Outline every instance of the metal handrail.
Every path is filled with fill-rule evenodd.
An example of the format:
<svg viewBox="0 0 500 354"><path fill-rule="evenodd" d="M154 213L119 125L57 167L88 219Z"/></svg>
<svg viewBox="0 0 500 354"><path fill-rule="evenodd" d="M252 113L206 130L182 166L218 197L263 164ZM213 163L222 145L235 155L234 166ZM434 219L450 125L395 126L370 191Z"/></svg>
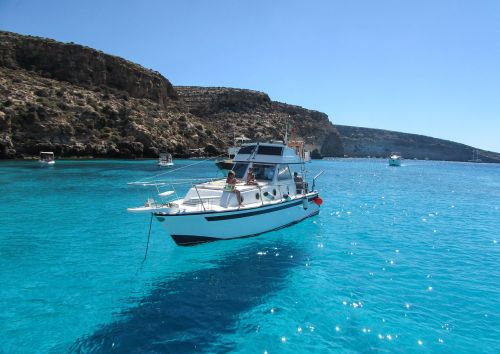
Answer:
<svg viewBox="0 0 500 354"><path fill-rule="evenodd" d="M314 175L313 181L312 188L313 192L315 188L316 179L320 177L324 172L324 170L320 171L315 177Z"/></svg>
<svg viewBox="0 0 500 354"><path fill-rule="evenodd" d="M207 206L205 205L205 201L201 195L199 190L197 180L203 180L209 182L217 181L221 181L221 179L215 179L211 178L209 179L194 179L186 180L181 182L177 182L167 183L161 184L162 187L166 186L170 187L173 191L176 199L181 199L178 194L177 190L174 186L180 185L191 184L191 187L195 189L197 198L196 198L199 202L203 211L207 211ZM283 198L283 187L287 187L287 193L289 196L289 183L284 184L282 183L280 184L274 184L262 186L258 184L254 185L245 185L249 187L245 192L258 191L261 203L261 207L268 203L265 202L263 196L263 187L269 187L278 189L278 194L272 198L275 200L278 198ZM157 183L153 183L148 186L154 186L159 195L160 191L158 187L161 185ZM162 196L161 200L164 205L169 200L164 200ZM211 203L209 199L208 204L208 208L210 209ZM272 203L272 200L269 200L269 203Z"/></svg>
<svg viewBox="0 0 500 354"><path fill-rule="evenodd" d="M185 179L175 180L174 182L168 181L156 180L158 181L138 182L131 182L127 183L128 185L137 186L157 186L174 185L189 184L193 182L194 181L199 181L212 182L217 180L221 180L221 178L196 178L192 179Z"/></svg>
<svg viewBox="0 0 500 354"><path fill-rule="evenodd" d="M196 191L197 194L202 206L204 212L205 211L206 211L203 201L201 198L201 197L195 184L194 187Z"/></svg>

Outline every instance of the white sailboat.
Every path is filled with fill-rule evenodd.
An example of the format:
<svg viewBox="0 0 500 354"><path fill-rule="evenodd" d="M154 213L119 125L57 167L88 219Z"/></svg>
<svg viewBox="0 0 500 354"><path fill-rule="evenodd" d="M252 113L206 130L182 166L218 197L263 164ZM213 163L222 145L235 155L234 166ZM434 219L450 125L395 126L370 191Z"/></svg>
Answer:
<svg viewBox="0 0 500 354"><path fill-rule="evenodd" d="M480 163L483 162L479 157L479 154L477 149L473 149L472 152L472 159L468 160L470 162Z"/></svg>
<svg viewBox="0 0 500 354"><path fill-rule="evenodd" d="M312 189L302 179L305 173L304 167L304 159L293 149L281 142L249 143L242 145L234 158L233 168L237 182L228 185L225 179L206 181L202 183L193 183L186 195L182 198L175 197L167 202L157 202L149 199L143 207L129 208L129 212L151 213L163 226L167 232L178 245L190 245L218 240L224 240L254 236L291 225L319 213L322 201L317 190L314 189L316 180L322 172L312 179ZM301 170L302 176L292 177L292 170ZM175 189L172 185L172 197Z"/></svg>
<svg viewBox="0 0 500 354"><path fill-rule="evenodd" d="M249 139L244 136L240 136L235 138L234 137L235 145L227 148L228 156L228 157L224 159L222 159L216 162L216 165L219 169L224 170L230 170L234 164L233 159L238 152L242 144L251 141L251 139Z"/></svg>

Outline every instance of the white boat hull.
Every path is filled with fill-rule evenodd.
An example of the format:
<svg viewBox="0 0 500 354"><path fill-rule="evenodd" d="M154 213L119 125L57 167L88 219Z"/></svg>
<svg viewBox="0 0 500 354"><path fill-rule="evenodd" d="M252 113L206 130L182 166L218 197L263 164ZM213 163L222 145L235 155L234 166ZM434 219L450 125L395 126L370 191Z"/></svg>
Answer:
<svg viewBox="0 0 500 354"><path fill-rule="evenodd" d="M158 163L158 166L161 167L169 167L174 166L174 163L172 162L168 162L170 163Z"/></svg>
<svg viewBox="0 0 500 354"><path fill-rule="evenodd" d="M45 161L39 160L40 165L43 166L50 166L55 164L55 161Z"/></svg>
<svg viewBox="0 0 500 354"><path fill-rule="evenodd" d="M223 212L208 212L171 214L158 212L154 213L155 217L163 226L177 244L185 246L214 241L254 236L291 225L311 216L318 214L320 206L314 200L319 197L317 193L313 193L304 198L295 199L285 202L269 204L254 208L227 211Z"/></svg>
<svg viewBox="0 0 500 354"><path fill-rule="evenodd" d="M399 159L389 159L389 166L401 166L401 160Z"/></svg>

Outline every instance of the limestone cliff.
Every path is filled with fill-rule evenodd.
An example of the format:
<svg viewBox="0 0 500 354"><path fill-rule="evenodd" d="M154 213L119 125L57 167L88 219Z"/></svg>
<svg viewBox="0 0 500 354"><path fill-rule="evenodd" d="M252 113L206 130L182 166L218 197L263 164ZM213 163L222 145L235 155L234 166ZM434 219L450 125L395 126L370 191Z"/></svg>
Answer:
<svg viewBox="0 0 500 354"><path fill-rule="evenodd" d="M171 151L177 156L190 156L195 149L203 149L210 154L222 153L233 141L233 136L243 134L254 139L278 139L283 137L285 118L289 116L299 136L307 141L310 148L316 148L328 156L343 155L338 133L325 114L273 101L264 93L247 90L223 88L175 87L160 74L123 59L75 44L66 44L52 40L0 31L0 158L13 158L37 155L40 150L53 150L57 156L136 157L155 157L161 149Z"/></svg>
<svg viewBox="0 0 500 354"><path fill-rule="evenodd" d="M298 138L303 139L310 150L319 149L324 156L342 156L343 152L338 132L329 120L326 114L297 106L271 101L267 94L260 92L248 90L223 88L191 87L175 86L181 100L186 103L190 113L199 117L205 122L214 128L217 135L244 136L254 140L282 139L285 131L285 123L287 119L292 127L291 132L291 138Z"/></svg>

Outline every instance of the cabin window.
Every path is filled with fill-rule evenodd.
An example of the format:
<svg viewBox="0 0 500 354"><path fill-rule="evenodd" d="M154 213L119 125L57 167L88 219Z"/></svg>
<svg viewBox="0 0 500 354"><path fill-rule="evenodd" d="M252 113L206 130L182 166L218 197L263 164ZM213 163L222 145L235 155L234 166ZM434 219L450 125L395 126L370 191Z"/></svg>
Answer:
<svg viewBox="0 0 500 354"><path fill-rule="evenodd" d="M289 180L292 178L291 175L290 170L288 165L279 165L278 168L278 181Z"/></svg>
<svg viewBox="0 0 500 354"><path fill-rule="evenodd" d="M254 173L256 180L267 180L272 181L274 176L275 165L257 164L253 164Z"/></svg>
<svg viewBox="0 0 500 354"><path fill-rule="evenodd" d="M238 154L252 154L254 150L256 147L255 145L252 145L248 146L244 146L239 149Z"/></svg>
<svg viewBox="0 0 500 354"><path fill-rule="evenodd" d="M233 171L235 172L235 177L240 179L244 179L243 178L247 169L248 165L247 163L235 163L233 167Z"/></svg>
<svg viewBox="0 0 500 354"><path fill-rule="evenodd" d="M259 146L258 149L257 154L265 155L269 155L280 156L282 155L283 148L280 146Z"/></svg>

